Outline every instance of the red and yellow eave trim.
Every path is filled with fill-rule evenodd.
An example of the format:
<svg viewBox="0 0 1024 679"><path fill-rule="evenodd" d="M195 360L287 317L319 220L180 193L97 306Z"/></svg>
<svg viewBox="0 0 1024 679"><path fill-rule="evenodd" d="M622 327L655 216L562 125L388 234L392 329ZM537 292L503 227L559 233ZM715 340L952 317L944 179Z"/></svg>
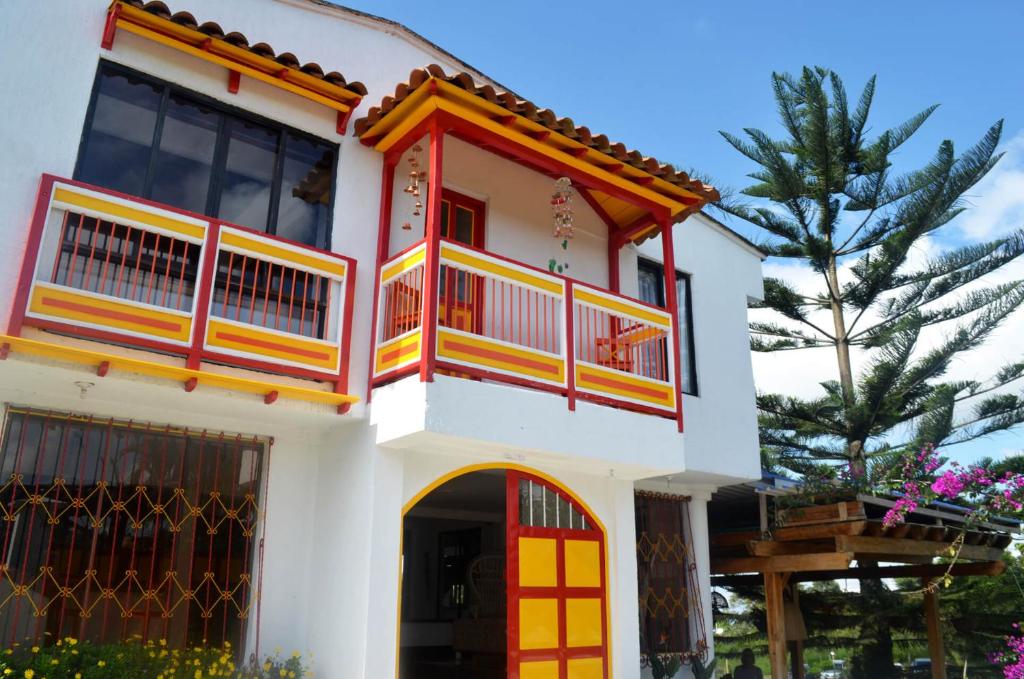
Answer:
<svg viewBox="0 0 1024 679"><path fill-rule="evenodd" d="M239 392L246 392L263 396L265 403L273 403L278 397L337 406L346 406L358 402L358 397L351 395L212 372L111 354L84 348L7 335L0 335L0 358L6 358L9 353L37 356L60 361L80 364L95 368L100 376L107 375L111 370L166 379L183 383L189 391L197 386L209 386Z"/></svg>
<svg viewBox="0 0 1024 679"><path fill-rule="evenodd" d="M121 29L157 43L226 68L233 73L244 75L328 107L338 112L338 133L343 134L349 118L361 101L360 95L348 89L308 74L296 68L285 66L270 58L262 56L223 40L215 39L203 33L158 16L120 0L115 0L109 7L102 45L106 50L112 47L116 30Z"/></svg>
<svg viewBox="0 0 1024 679"><path fill-rule="evenodd" d="M438 78L432 77L423 83L377 123L360 135L362 143L385 153L400 143L411 133L418 130L433 115L445 113L556 161L579 174L595 178L612 185L621 192L661 206L674 218L695 206L704 205L705 198L640 169L615 161L605 154Z"/></svg>

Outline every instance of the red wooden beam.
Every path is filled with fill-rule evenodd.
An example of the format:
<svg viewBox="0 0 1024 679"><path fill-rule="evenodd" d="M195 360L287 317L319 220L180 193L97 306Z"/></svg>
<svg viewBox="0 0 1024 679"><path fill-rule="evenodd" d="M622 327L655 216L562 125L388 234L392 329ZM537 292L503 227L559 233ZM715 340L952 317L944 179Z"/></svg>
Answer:
<svg viewBox="0 0 1024 679"><path fill-rule="evenodd" d="M568 153L574 157L579 158L586 156L590 148L584 147L577 148L567 149L566 153Z"/></svg>
<svg viewBox="0 0 1024 679"><path fill-rule="evenodd" d="M651 215L642 215L629 224L619 229L615 236L615 240L620 247L639 233L647 229L655 223L656 219Z"/></svg>
<svg viewBox="0 0 1024 679"><path fill-rule="evenodd" d="M114 4L108 12L101 40L101 48L105 50L111 50L114 42L117 26L117 20L121 12L121 8L120 4Z"/></svg>
<svg viewBox="0 0 1024 679"><path fill-rule="evenodd" d="M376 254L374 285L374 295L372 299L372 319L370 331L370 351L366 397L366 403L370 402L372 393L377 339L380 290L380 272L382 264L389 257L390 243L391 213L393 196L394 173L399 157L393 157L389 154L384 159L382 172L378 227L378 238Z"/></svg>
<svg viewBox="0 0 1024 679"><path fill-rule="evenodd" d="M665 294L666 307L671 316L671 321L673 333L673 342L669 350L673 352L672 356L673 372L673 387L675 391L676 411L679 433L684 432L681 386L681 368L679 360L680 354L680 343L678 317L678 304L676 286L676 272L673 237L673 225L670 219L666 219L661 222Z"/></svg>
<svg viewBox="0 0 1024 679"><path fill-rule="evenodd" d="M268 405L275 403L278 399L279 393L276 389L267 393L264 397L264 403Z"/></svg>
<svg viewBox="0 0 1024 679"><path fill-rule="evenodd" d="M551 130L544 130L542 131L534 132L530 134L535 140L543 142L547 140L551 135Z"/></svg>
<svg viewBox="0 0 1024 679"><path fill-rule="evenodd" d="M584 187L578 187L578 192L607 227L609 231L609 240L611 240L614 232L618 230L618 225L604 209L590 191Z"/></svg>
<svg viewBox="0 0 1024 679"><path fill-rule="evenodd" d="M228 92L232 94L237 94L240 87L240 79L241 75L240 72L233 70L229 70L228 75Z"/></svg>
<svg viewBox="0 0 1024 679"><path fill-rule="evenodd" d="M198 383L198 379L194 377L190 378L184 382L183 387L186 392L192 392L196 387Z"/></svg>
<svg viewBox="0 0 1024 679"><path fill-rule="evenodd" d="M602 169L612 173L618 173L622 171L623 167L623 163L610 163L601 165Z"/></svg>
<svg viewBox="0 0 1024 679"><path fill-rule="evenodd" d="M439 120L435 117L430 127L429 164L429 181L427 201L426 232L426 252L424 278L422 334L420 373L420 380L424 382L433 381L436 351L438 312L439 265L440 253L441 214L443 182L444 130Z"/></svg>
<svg viewBox="0 0 1024 679"><path fill-rule="evenodd" d="M511 115L499 115L501 116L496 116L492 119L504 126L510 126L514 124L517 116Z"/></svg>
<svg viewBox="0 0 1024 679"><path fill-rule="evenodd" d="M110 361L102 361L97 368L96 374L100 377L105 377L109 373L110 365Z"/></svg>

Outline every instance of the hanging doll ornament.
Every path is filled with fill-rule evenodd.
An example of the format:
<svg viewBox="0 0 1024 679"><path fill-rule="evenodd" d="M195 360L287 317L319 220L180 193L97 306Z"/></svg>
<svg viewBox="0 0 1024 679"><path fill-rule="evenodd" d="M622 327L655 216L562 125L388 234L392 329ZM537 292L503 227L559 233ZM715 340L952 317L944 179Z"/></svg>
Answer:
<svg viewBox="0 0 1024 679"><path fill-rule="evenodd" d="M411 148L412 152L408 159L409 169L407 186L403 189L405 193L409 194L416 199L414 207L413 216L421 216L424 205L421 198L421 192L420 183L426 181L426 171L422 170L420 159L422 148L418 143ZM403 229L407 230L411 230L411 224L407 223L403 224Z"/></svg>
<svg viewBox="0 0 1024 679"><path fill-rule="evenodd" d="M572 204L575 190L572 186L571 180L567 177L561 177L555 181L555 188L550 201L554 225L553 237L560 239L571 239L574 234L573 217L574 217Z"/></svg>

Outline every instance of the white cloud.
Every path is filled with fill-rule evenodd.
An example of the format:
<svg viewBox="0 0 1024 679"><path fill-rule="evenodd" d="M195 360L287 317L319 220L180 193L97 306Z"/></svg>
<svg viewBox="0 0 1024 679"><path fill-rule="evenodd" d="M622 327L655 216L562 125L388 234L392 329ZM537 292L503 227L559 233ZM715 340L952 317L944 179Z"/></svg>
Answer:
<svg viewBox="0 0 1024 679"><path fill-rule="evenodd" d="M968 240L984 240L1003 235L1024 226L1024 129L1009 140L1001 149L1006 154L991 172L970 192L972 208L958 220L961 231Z"/></svg>

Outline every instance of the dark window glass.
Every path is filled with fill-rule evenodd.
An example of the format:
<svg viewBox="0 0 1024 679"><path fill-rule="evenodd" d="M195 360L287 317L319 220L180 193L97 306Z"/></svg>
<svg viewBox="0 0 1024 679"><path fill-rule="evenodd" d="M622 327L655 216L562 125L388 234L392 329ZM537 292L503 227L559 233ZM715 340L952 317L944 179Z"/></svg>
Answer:
<svg viewBox="0 0 1024 679"><path fill-rule="evenodd" d="M229 126L226 166L222 182L218 215L221 219L266 232L279 142L279 132L263 126L236 120L232 120Z"/></svg>
<svg viewBox="0 0 1024 679"><path fill-rule="evenodd" d="M466 208L461 206L457 206L455 217L455 240L464 243L472 245L473 241L474 214L472 210Z"/></svg>
<svg viewBox="0 0 1024 679"><path fill-rule="evenodd" d="M163 123L150 197L154 200L200 213L206 212L209 189L217 137L221 116L208 108L197 105L178 95L170 95Z"/></svg>
<svg viewBox="0 0 1024 679"><path fill-rule="evenodd" d="M79 166L77 179L133 195L143 194L162 94L162 87L124 74L104 72L99 79L91 123L84 138L82 160Z"/></svg>
<svg viewBox="0 0 1024 679"><path fill-rule="evenodd" d="M165 427L65 414L10 409L0 448L0 472L8 481L1 487L10 519L6 524L2 560L5 575L0 606L0 631L8 641L44 645L69 635L107 644L139 635L144 639L164 639L173 647L228 643L241 649L252 608L258 536L260 479L264 447L260 441L212 433L192 433Z"/></svg>
<svg viewBox="0 0 1024 679"><path fill-rule="evenodd" d="M301 242L316 242L319 234L326 233L329 219L335 160L334 148L326 144L319 143L288 133L282 176L282 183L277 221L277 235Z"/></svg>
<svg viewBox="0 0 1024 679"><path fill-rule="evenodd" d="M237 114L213 101L106 62L100 66L93 106L88 117L75 178L87 182L185 209L324 249L329 247L332 196L337 147L277 124Z"/></svg>
<svg viewBox="0 0 1024 679"><path fill-rule="evenodd" d="M694 352L694 335L692 317L692 305L689 275L676 271L677 313L679 333L681 389L683 393L697 395L696 366ZM661 307L665 307L664 278L664 270L662 264L640 259L638 267L639 300Z"/></svg>

